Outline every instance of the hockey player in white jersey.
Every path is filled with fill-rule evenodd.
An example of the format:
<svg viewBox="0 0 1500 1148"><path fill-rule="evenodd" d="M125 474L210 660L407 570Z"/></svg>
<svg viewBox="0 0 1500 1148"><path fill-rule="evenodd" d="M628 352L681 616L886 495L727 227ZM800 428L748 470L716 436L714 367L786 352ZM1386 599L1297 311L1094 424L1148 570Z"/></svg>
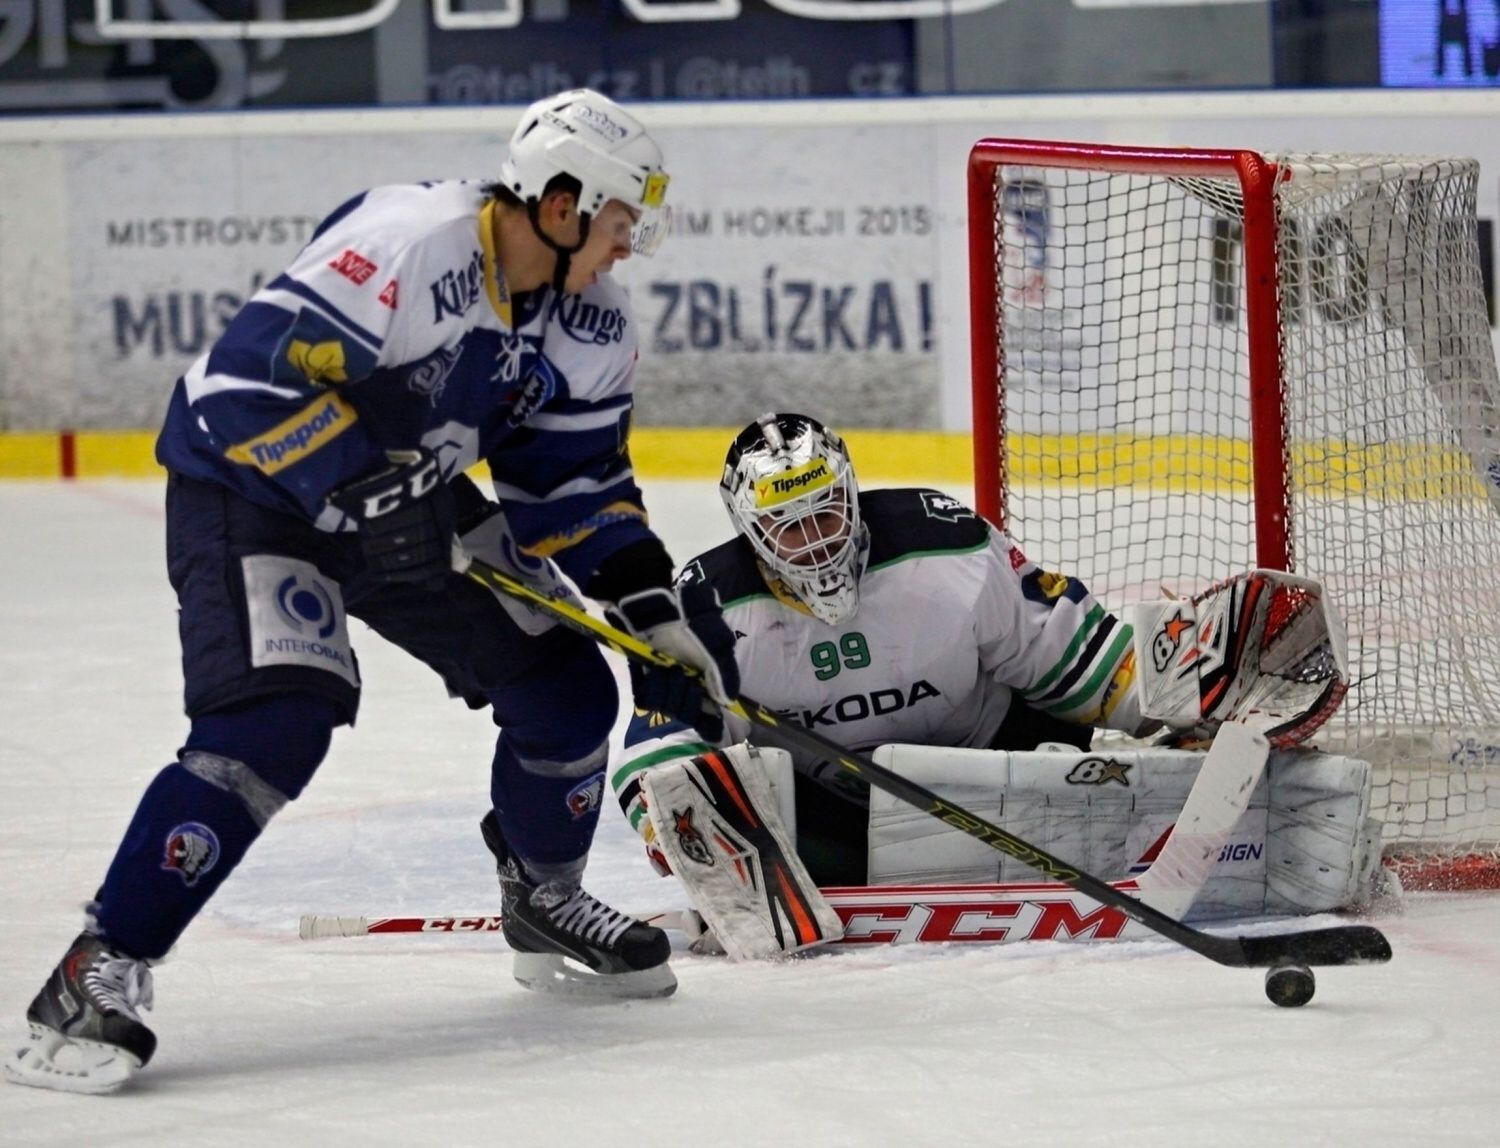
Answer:
<svg viewBox="0 0 1500 1148"><path fill-rule="evenodd" d="M454 697L490 710L499 728L482 836L496 857L502 910L516 978L528 987L615 996L664 996L675 989L666 935L593 899L580 885L603 794L608 735L619 712L613 676L596 645L499 598L464 575L467 548L519 576L558 588L562 571L625 626L701 670L720 701L737 693L732 638L709 591L672 586L672 560L648 524L627 451L637 333L626 296L607 274L617 261L651 252L666 234L666 176L659 147L635 117L602 95L582 89L543 100L525 111L495 180L373 188L329 214L292 264L248 302L215 345L178 381L157 447L167 471L167 567L179 600L189 733L184 746L148 787L95 897L85 926L28 1010L32 1040L5 1064L11 1080L73 1091L111 1091L151 1058L156 1041L139 1014L153 1000L152 970L282 806L299 796L327 752L335 727L354 722L362 681L345 618L354 615L437 671ZM484 498L463 471L486 460L499 503ZM697 707L680 715L716 733L716 718Z"/></svg>
<svg viewBox="0 0 1500 1148"><path fill-rule="evenodd" d="M735 652L745 693L761 705L848 748L864 751L890 743L1027 751L1045 742L1087 749L1096 727L1149 736L1164 724L1210 729L1265 684L1259 652L1231 648L1214 681L1173 672L1194 636L1168 618L1154 640L1176 647L1152 652L1141 667L1132 627L1102 607L1078 579L1045 571L960 501L930 488L859 491L849 453L838 436L808 416L785 413L764 416L740 432L728 452L719 489L738 536L687 563L679 583L714 586L737 638ZM777 805L762 779L788 767L784 754L747 743L713 746L679 720L638 710L626 734L626 759L611 775L612 787L659 869L676 872L733 956L795 951L837 935L838 926L811 886L865 884L868 788L840 765L797 757L793 779L795 806ZM1313 665L1272 742L1288 745L1307 736L1336 706L1345 685L1320 622L1294 638L1300 668ZM1254 581L1220 594L1218 609L1264 610L1241 591L1265 585ZM750 732L731 718L730 741ZM754 808L750 833L736 812ZM661 710L684 708L663 694ZM794 819L795 836L775 831Z"/></svg>

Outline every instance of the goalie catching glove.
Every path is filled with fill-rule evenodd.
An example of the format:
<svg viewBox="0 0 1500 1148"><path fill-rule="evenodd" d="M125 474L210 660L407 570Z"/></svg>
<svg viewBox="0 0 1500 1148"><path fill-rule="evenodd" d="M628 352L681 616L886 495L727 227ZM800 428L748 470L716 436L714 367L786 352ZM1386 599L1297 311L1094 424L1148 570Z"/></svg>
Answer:
<svg viewBox="0 0 1500 1148"><path fill-rule="evenodd" d="M610 623L697 672L688 674L683 668L646 665L632 657L629 667L635 704L641 710L660 713L693 726L707 741L718 742L723 737L724 723L719 707L731 705L739 693L739 672L734 656L735 637L722 616L717 592L707 583L693 582L674 587L656 587L622 597L605 614Z"/></svg>
<svg viewBox="0 0 1500 1148"><path fill-rule="evenodd" d="M717 751L652 767L640 782L650 829L648 840L683 884L699 914L730 958L744 960L783 955L839 939L844 934L840 918L820 892L797 855L781 818L757 749L742 742ZM787 758L786 783L790 789L790 762Z"/></svg>
<svg viewBox="0 0 1500 1148"><path fill-rule="evenodd" d="M1273 748L1287 748L1305 741L1335 712L1348 688L1346 640L1341 622L1319 581L1260 568L1218 584L1190 599L1145 603L1136 608L1135 635L1140 713L1192 736L1209 737L1224 722L1241 721L1263 731Z"/></svg>

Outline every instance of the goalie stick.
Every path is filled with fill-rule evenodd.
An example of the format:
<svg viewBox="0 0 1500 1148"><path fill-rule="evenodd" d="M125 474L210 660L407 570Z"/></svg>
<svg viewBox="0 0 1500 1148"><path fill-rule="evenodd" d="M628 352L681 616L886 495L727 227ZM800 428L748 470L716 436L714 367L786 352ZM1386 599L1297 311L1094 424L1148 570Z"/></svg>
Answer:
<svg viewBox="0 0 1500 1148"><path fill-rule="evenodd" d="M1180 921L1189 909L1211 873L1228 838L1248 806L1251 794L1264 772L1270 748L1266 735L1242 723L1226 723L1217 731L1204 762L1163 847L1149 867L1135 879L1141 902Z"/></svg>
<svg viewBox="0 0 1500 1148"><path fill-rule="evenodd" d="M1388 939L1371 925L1339 926L1256 937L1214 936L1183 924L1166 913L1073 866L862 755L848 751L811 730L784 720L743 693L728 709L788 749L818 755L833 762L870 784L997 850L1119 912L1148 929L1224 966L1264 969L1287 961L1307 966L1332 966L1389 961L1392 954ZM696 673L692 668L568 602L553 599L479 559L472 559L466 574L483 586L519 599L621 655L649 664Z"/></svg>

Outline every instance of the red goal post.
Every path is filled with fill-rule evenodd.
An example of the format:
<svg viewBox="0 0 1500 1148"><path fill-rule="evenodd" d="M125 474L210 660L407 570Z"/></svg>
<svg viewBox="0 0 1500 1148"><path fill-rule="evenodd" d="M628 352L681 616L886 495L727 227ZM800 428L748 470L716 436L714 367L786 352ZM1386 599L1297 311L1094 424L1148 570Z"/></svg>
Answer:
<svg viewBox="0 0 1500 1148"><path fill-rule="evenodd" d="M1170 591L1185 594L1254 564L1323 578L1349 623L1353 688L1320 745L1372 761L1378 778L1371 804L1390 860L1401 860L1408 884L1500 884L1500 471L1500 389L1479 269L1474 161L1449 157L1269 155L1246 150L1147 148L1029 140L983 139L972 148L968 171L975 504L1041 564L1079 574L1112 610Z"/></svg>

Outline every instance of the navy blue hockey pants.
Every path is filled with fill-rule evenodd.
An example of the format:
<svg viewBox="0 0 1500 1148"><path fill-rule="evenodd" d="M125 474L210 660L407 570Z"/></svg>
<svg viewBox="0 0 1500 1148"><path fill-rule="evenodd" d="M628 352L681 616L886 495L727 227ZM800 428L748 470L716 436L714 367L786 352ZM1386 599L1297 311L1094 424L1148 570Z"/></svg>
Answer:
<svg viewBox="0 0 1500 1148"><path fill-rule="evenodd" d="M146 959L162 955L246 852L276 809L299 795L326 754L334 727L355 722L361 683L346 619L355 617L438 672L450 693L474 708L489 706L499 727L489 797L512 851L540 867L563 866L586 855L601 808L607 739L619 709L615 680L596 644L559 626L534 637L521 630L489 590L456 573L438 593L366 578L356 536L319 531L301 518L260 507L219 486L173 475L167 493L167 547L170 580L178 595L186 710L193 723L187 742L146 791L93 907L99 931L127 951ZM421 720L442 720L440 707Z"/></svg>

